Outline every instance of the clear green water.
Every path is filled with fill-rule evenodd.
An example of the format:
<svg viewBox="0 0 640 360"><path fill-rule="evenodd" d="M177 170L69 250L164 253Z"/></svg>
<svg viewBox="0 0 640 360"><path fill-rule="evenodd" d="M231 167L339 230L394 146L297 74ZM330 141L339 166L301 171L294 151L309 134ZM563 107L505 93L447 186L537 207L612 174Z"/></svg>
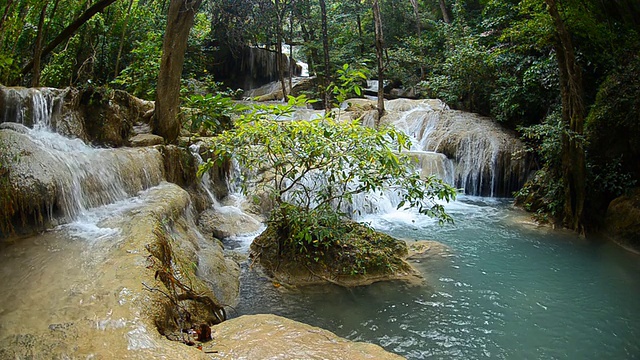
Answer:
<svg viewBox="0 0 640 360"><path fill-rule="evenodd" d="M294 292L275 288L265 279L246 269L243 273L242 301L238 307L238 314L273 313L325 328L349 339L373 342L410 359L640 359L640 257L609 243L583 240L572 234L528 225L524 214L511 208L506 201L464 197L447 209L456 219L456 225L441 228L429 220L401 213L369 218L373 226L398 237L437 240L451 247L452 256L439 260L426 261L417 265L425 273L426 285L413 287L396 283L384 283L350 290L326 287Z"/></svg>

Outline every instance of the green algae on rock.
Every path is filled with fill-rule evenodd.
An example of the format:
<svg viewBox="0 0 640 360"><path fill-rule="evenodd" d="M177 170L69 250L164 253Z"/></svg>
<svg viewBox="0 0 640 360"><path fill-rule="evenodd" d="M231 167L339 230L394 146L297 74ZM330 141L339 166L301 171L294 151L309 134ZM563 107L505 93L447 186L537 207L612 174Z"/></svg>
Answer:
<svg viewBox="0 0 640 360"><path fill-rule="evenodd" d="M297 253L282 245L291 240L286 238L287 232L280 229L276 223L271 223L263 233L255 239L251 245L251 255L255 261L259 262L270 277L278 282L290 285L311 285L329 283L347 287L366 285L379 281L394 280L409 280L414 281L421 276L413 267L404 260L408 255L408 250L405 242L374 230L367 226L352 221L344 220L341 227L327 230L333 234L333 239L329 242L324 242L308 253L303 252Z"/></svg>

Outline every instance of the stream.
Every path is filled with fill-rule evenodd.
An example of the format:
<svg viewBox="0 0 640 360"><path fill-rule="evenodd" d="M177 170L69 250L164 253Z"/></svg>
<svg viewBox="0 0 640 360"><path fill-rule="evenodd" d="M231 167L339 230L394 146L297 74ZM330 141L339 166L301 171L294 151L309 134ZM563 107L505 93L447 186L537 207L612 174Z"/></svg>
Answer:
<svg viewBox="0 0 640 360"><path fill-rule="evenodd" d="M375 228L400 238L438 240L451 248L451 255L440 259L429 259L415 265L425 276L424 286L411 286L400 283L381 283L349 290L331 286L293 291L278 288L254 271L244 268L242 278L241 301L235 315L273 313L325 328L351 340L372 342L410 359L436 358L441 359L630 359L640 357L640 344L636 341L640 335L640 258L610 243L582 239L571 233L533 225L525 213L512 207L509 200L463 196L446 207L457 223L441 227L431 219L404 212L397 212L363 218Z"/></svg>
<svg viewBox="0 0 640 360"><path fill-rule="evenodd" d="M407 211L397 211L389 198L373 198L353 205L365 213L361 219L376 229L402 239L435 240L449 247L448 255L428 258L414 264L424 275L423 285L389 282L351 289L330 286L293 290L277 287L245 262L242 269L240 303L228 312L231 316L272 313L327 329L347 339L374 343L410 359L632 359L640 357L640 257L609 242L582 239L571 233L534 225L527 214L513 207L508 199L463 195L445 207L456 223L440 227L435 220ZM140 289L148 257L144 249L154 224L142 215L185 208L188 201L185 191L165 182L162 155L157 148L95 149L78 140L66 139L48 130L52 117L53 98L40 90L10 89L4 97L12 102L4 117L22 124L24 109L18 100L31 98L34 110L32 130L18 124L9 124L4 136L25 147L20 164L33 157L34 168L44 170L36 185L56 189L57 195L46 216L65 225L27 239L1 244L0 267L3 289L0 295L0 338L24 340L17 349L49 353L57 346L62 346L56 354L110 354L110 358L128 357L132 350L157 354L156 342L139 316L139 309L127 304L143 303L131 289ZM390 112L397 113L388 121L411 136L417 146L412 149L422 172L437 174L468 194L501 196L517 189L527 173L526 161L511 156L521 145L487 120L475 115L446 110L437 102L400 100L389 103ZM255 234L226 239L226 248L246 253ZM243 215L236 203L222 206L211 198L218 213ZM183 349L177 343L161 345L170 350L182 354ZM25 168L20 180L32 180L32 168ZM198 239L192 219L182 230L192 230ZM449 151L457 162L435 150ZM46 340L40 350L33 348Z"/></svg>

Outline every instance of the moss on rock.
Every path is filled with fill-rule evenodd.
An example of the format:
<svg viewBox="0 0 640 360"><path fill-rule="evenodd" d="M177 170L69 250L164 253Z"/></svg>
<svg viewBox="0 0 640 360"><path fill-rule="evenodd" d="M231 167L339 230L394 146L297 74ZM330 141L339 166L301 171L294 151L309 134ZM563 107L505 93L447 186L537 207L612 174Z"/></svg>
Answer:
<svg viewBox="0 0 640 360"><path fill-rule="evenodd" d="M636 188L625 195L614 199L610 204L607 211L605 220L607 237L623 246L635 252L640 253L640 188Z"/></svg>
<svg viewBox="0 0 640 360"><path fill-rule="evenodd" d="M374 230L362 224L347 220L343 220L339 227L325 229L330 239L318 240L311 238L308 246L287 246L293 241L291 233L282 230L282 224L272 222L262 234L255 239L251 246L251 256L262 265L266 272L277 281L291 285L309 285L329 283L347 287L365 285L380 281L402 279L413 280L420 277L418 272L404 260L408 255L408 250L405 242Z"/></svg>

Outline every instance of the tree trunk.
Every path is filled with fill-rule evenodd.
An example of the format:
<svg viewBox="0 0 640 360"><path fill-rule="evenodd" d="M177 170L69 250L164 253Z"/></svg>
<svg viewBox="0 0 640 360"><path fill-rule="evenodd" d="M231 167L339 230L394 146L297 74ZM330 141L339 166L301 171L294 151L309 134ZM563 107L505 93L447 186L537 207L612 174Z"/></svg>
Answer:
<svg viewBox="0 0 640 360"><path fill-rule="evenodd" d="M581 69L577 64L570 34L566 28L557 8L556 0L545 0L549 13L553 19L557 37L555 47L560 76L560 86L562 102L562 117L567 129L562 135L562 172L564 184L564 197L563 224L572 230L584 232L583 214L586 191L586 186L585 182L586 176L585 154L582 141L580 138L583 133L584 123L584 114L583 89Z"/></svg>
<svg viewBox="0 0 640 360"><path fill-rule="evenodd" d="M445 0L439 0L439 5L442 13L443 19L445 23L449 24L451 23L451 19L448 12L446 5Z"/></svg>
<svg viewBox="0 0 640 360"><path fill-rule="evenodd" d="M31 86L34 87L39 87L41 71L40 67L42 48L42 44L44 36L44 22L46 15L46 10L49 2L45 2L42 8L39 19L37 31L37 35L35 43L34 55L33 60L34 64L33 66L34 68Z"/></svg>
<svg viewBox="0 0 640 360"><path fill-rule="evenodd" d="M422 38L421 37L421 22L418 1L416 0L410 0L411 3L414 11L414 13L416 24L416 34L418 39ZM421 61L420 68L420 80L425 80L426 77L425 68L422 62ZM420 52L423 57L424 55L424 50L421 48Z"/></svg>
<svg viewBox="0 0 640 360"><path fill-rule="evenodd" d="M384 41L382 29L382 22L379 5L379 1L375 0L373 4L373 9L375 36L375 43L377 60L378 70L378 103L377 101L378 109L378 122L385 112L384 103L384 66L383 62L384 52Z"/></svg>
<svg viewBox="0 0 640 360"><path fill-rule="evenodd" d="M365 54L366 50L363 33L361 13L362 9L362 4L361 0L356 0L354 1L356 16L356 23L358 32L359 50L359 55L362 56Z"/></svg>
<svg viewBox="0 0 640 360"><path fill-rule="evenodd" d="M293 61L293 24L294 26L293 19L293 14L291 11L289 19L290 20L289 45L289 89L293 91L293 86L292 79L294 75L296 69L296 65Z"/></svg>
<svg viewBox="0 0 640 360"><path fill-rule="evenodd" d="M324 73L322 79L322 84L324 95L325 109L328 114L331 110L331 102L330 93L327 89L329 83L330 75L330 66L329 51L328 34L327 17L325 0L320 0L321 13L322 31L322 38L324 54Z"/></svg>
<svg viewBox="0 0 640 360"><path fill-rule="evenodd" d="M85 11L82 15L69 25L52 41L42 50L41 57L43 57L47 55L60 44L69 38L84 24L94 16L94 15L103 10L108 6L115 2L117 0L101 0L96 3ZM21 74L24 75L31 71L34 65L34 59L21 69Z"/></svg>
<svg viewBox="0 0 640 360"><path fill-rule="evenodd" d="M5 5L5 10L3 14L0 18L0 44L4 42L4 30L3 32L5 22L8 17L8 15L11 11L13 4L13 0L8 0L6 4Z"/></svg>
<svg viewBox="0 0 640 360"><path fill-rule="evenodd" d="M130 14L132 9L132 6L134 1L130 0L128 5L126 18L124 23L119 46L118 52L116 58L115 69L114 74L114 78L118 77L119 73L120 58L121 58L124 43L126 32L130 18Z"/></svg>
<svg viewBox="0 0 640 360"><path fill-rule="evenodd" d="M276 61L276 65L278 72L278 76L280 84L282 89L283 99L287 99L287 90L284 78L284 70L282 44L282 15L279 0L275 0L275 9L277 14L276 35L277 42Z"/></svg>
<svg viewBox="0 0 640 360"><path fill-rule="evenodd" d="M166 142L173 143L179 135L181 123L178 117L180 102L180 85L188 37L197 11L203 0L170 0L167 18L167 26L163 43L163 50L159 72L154 116L153 121L153 133L165 138Z"/></svg>

